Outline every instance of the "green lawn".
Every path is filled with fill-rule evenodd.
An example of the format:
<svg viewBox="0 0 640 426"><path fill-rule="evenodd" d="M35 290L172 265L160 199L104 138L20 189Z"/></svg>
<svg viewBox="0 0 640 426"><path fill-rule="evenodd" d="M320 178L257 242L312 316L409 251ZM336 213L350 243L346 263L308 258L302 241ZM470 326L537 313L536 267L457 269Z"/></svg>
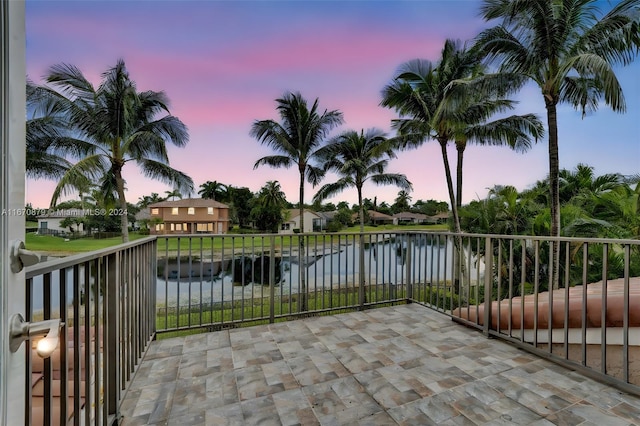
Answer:
<svg viewBox="0 0 640 426"><path fill-rule="evenodd" d="M84 238L67 241L63 238L49 235L38 235L34 233L27 233L25 237L25 245L27 249L34 251L39 251L51 253L66 254L72 254L102 249L122 243L122 237L102 239ZM130 233L130 241L145 237L135 233Z"/></svg>
<svg viewBox="0 0 640 426"><path fill-rule="evenodd" d="M62 255L97 250L122 243L121 237L103 239L85 238L67 241L64 238L46 235L38 235L34 233L27 233L25 241L26 248L30 250L55 253ZM224 243L225 249L240 248L238 241L231 238L221 238L218 234L212 239L210 235L199 238L180 238L180 250L185 252L206 249L221 249ZM366 226L365 232L409 231L420 230L447 230L447 225L408 225L398 226L394 225ZM252 237L249 233L245 238L245 247L250 249L252 242L256 249L261 250L263 243L265 248L269 248L269 237ZM276 237L276 243L279 248L297 247L298 241L297 235L285 235ZM169 238L168 243L168 251L175 252L178 248L178 238ZM162 255L167 249L167 239L161 238L158 242L158 250ZM321 243L324 237L310 237L308 244L313 245L317 240ZM359 232L359 227L355 225L340 232ZM135 233L130 233L130 241L146 237ZM334 234L325 234L327 241Z"/></svg>

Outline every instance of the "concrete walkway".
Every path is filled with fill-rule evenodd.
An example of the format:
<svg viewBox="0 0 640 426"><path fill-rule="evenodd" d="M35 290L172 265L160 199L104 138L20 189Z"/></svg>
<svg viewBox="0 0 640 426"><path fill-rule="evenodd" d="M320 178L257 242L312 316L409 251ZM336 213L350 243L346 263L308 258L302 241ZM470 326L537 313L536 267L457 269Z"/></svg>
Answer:
<svg viewBox="0 0 640 426"><path fill-rule="evenodd" d="M452 322L449 317L414 304L195 335L153 342L122 405L122 425L355 425L471 425L484 424L507 425L592 425L607 426L640 424L640 399L539 358L498 340L485 338L481 333Z"/></svg>

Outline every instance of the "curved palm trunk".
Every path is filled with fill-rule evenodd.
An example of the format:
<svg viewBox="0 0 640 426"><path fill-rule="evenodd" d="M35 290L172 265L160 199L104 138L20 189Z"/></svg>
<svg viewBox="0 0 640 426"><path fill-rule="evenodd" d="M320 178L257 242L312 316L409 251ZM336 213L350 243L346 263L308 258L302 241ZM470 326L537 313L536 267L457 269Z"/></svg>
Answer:
<svg viewBox="0 0 640 426"><path fill-rule="evenodd" d="M547 117L549 132L549 176L550 198L551 222L551 236L556 237L560 237L560 209L559 186L559 163L558 140L557 113L556 102L545 98L545 104L547 111ZM559 243L554 242L552 251L553 259L551 274L551 284L553 289L559 289Z"/></svg>
<svg viewBox="0 0 640 426"><path fill-rule="evenodd" d="M459 235L461 232L460 224L458 214L458 206L455 195L454 196L453 184L447 151L447 139L440 139L439 141L441 148L450 200L454 224L454 232ZM454 240L455 251L453 259L454 265L458 264L461 258L462 246L462 242L461 238L457 237ZM460 268L454 268L454 273L453 294L459 294L460 292L461 271Z"/></svg>
<svg viewBox="0 0 640 426"><path fill-rule="evenodd" d="M449 163L447 151L447 139L439 139L438 142L440 143L445 171L447 184L450 200L452 211L453 218L454 222L454 231L459 234L461 231L458 214L457 204L455 194L454 196L453 183Z"/></svg>
<svg viewBox="0 0 640 426"><path fill-rule="evenodd" d="M121 211L124 212L120 216L121 221L121 225L122 239L123 243L129 242L128 225L128 218L126 213L127 209L127 206L124 189L124 180L121 172L121 168L115 167L114 171L116 183L116 187L118 195L118 199L120 206Z"/></svg>
<svg viewBox="0 0 640 426"><path fill-rule="evenodd" d="M306 256L304 240L304 174L306 165L301 165L299 168L300 176L299 199L300 231L298 236L299 244L299 273L300 293L299 311L304 312L308 310L308 296L306 286L306 279L305 275L306 271Z"/></svg>

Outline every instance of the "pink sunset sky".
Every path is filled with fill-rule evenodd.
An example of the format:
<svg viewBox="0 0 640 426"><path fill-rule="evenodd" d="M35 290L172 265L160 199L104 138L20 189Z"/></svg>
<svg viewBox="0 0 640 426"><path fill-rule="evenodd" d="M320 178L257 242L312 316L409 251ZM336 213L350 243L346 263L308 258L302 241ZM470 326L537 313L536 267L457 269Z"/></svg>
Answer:
<svg viewBox="0 0 640 426"><path fill-rule="evenodd" d="M248 135L254 120L277 119L274 100L287 91L298 91L311 102L317 97L321 108L342 110L346 123L333 134L346 130L377 127L389 132L394 112L379 106L381 90L401 63L414 58L437 59L446 37L468 41L491 24L478 17L480 1L235 1L26 1L27 76L40 84L50 65L68 63L79 67L94 84L99 84L101 74L122 58L139 90L165 91L171 101L170 111L188 126L191 140L185 148L170 148L171 165L192 177L196 188L207 180L248 187L255 192L269 180L279 181L289 201L298 202L298 170L263 167L253 171L254 161L273 152ZM617 172L628 175L640 173L640 59L631 66L616 70L627 100L627 114L615 114L602 103L598 111L584 119L568 105L559 106L560 166L571 170L580 162L594 167L597 174ZM468 147L465 156L463 203L486 196L489 187L510 184L521 190L546 177L548 170L546 137L526 154L514 153L505 148ZM404 173L413 184L412 201L432 199L448 201L444 170L438 144L429 141L419 149L403 152L390 163L389 172ZM142 196L172 190L168 185L143 178L132 162L125 167L128 201L134 203ZM56 182L27 180L26 201L37 207L47 207ZM514 99L520 100L516 113L535 112L544 120L544 103L537 87L527 86ZM392 204L399 188L366 186L363 196ZM356 201L355 190L348 190L329 201ZM305 202L310 202L315 190L307 183ZM455 149L450 150L450 159L455 160Z"/></svg>

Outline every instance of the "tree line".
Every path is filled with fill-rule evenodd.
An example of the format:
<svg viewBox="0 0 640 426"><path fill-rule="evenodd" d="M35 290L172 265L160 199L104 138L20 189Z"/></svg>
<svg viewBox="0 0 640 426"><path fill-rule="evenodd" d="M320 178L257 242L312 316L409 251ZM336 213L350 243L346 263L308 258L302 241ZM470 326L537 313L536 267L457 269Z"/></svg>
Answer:
<svg viewBox="0 0 640 426"><path fill-rule="evenodd" d="M456 233L479 225L468 216L471 209L499 207L495 202L473 202L463 211L461 200L465 149L468 144L499 145L522 151L546 136L548 143L549 172L543 186L548 195L537 199L545 202L549 217L533 227L498 221L506 229L546 232L554 237L587 228L571 218L575 202L567 204L561 197L562 178L558 148L558 104L568 104L586 114L595 111L602 101L616 112L624 112L627 106L613 67L631 64L640 49L640 0L622 0L605 12L596 1L484 0L479 9L484 20L497 23L467 43L448 38L437 61L415 59L400 65L393 79L381 89L380 106L394 110L398 117L391 122L395 134L390 136L375 128L344 131L328 140L329 133L345 121L340 110L321 109L317 98L310 104L298 91L287 92L275 102L281 120L255 120L249 132L260 143L271 147L276 153L256 160L254 166L296 167L300 178L298 208L304 209L305 182L319 187L313 199L317 203L350 188L356 189L361 230L364 223L363 182L396 185L408 194L412 186L406 176L385 172L397 151L415 148L431 140L440 144L452 216L451 227ZM131 161L139 165L146 176L162 180L181 193L192 193L194 184L187 175L170 167L165 144L169 143L181 147L189 141L186 126L169 112L167 96L162 92L138 92L122 60L104 73L99 87L94 87L75 66L64 64L51 67L44 86L28 82L27 159L28 174L33 177L53 177L59 181L51 204L68 190L81 191L96 182L104 193L110 193L118 206L127 207L122 168ZM545 123L533 114L509 115L516 102L509 98L530 81L539 87L546 111ZM505 197L501 204L526 205L524 194L513 195L510 189L495 187L489 198ZM455 186L447 150L450 143L456 146ZM267 216L268 198L279 196L273 184L260 197ZM123 240L128 238L127 216L121 216ZM330 171L337 176L337 181L320 185ZM598 221L599 210L591 212Z"/></svg>

